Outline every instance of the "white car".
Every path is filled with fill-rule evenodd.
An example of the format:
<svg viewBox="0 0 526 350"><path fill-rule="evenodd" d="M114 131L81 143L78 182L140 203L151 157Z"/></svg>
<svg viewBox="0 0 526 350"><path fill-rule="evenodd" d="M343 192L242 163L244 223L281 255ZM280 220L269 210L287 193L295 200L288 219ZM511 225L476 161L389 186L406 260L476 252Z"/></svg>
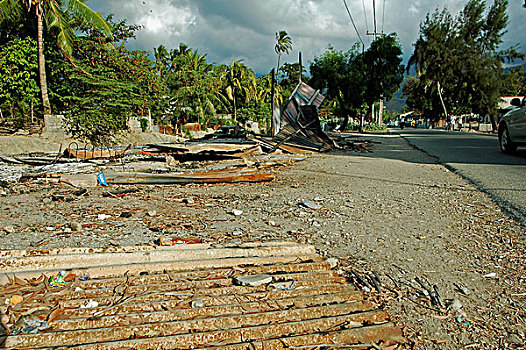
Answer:
<svg viewBox="0 0 526 350"><path fill-rule="evenodd" d="M498 132L499 142L500 148L503 153L514 153L519 145L526 145L526 99L515 98L511 100L511 104L514 108L503 115L499 123Z"/></svg>

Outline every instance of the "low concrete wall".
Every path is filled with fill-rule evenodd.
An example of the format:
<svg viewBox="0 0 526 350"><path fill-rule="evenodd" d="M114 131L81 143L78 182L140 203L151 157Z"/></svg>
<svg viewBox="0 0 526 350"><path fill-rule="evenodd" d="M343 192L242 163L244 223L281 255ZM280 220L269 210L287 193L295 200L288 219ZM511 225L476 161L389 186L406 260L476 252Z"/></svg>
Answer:
<svg viewBox="0 0 526 350"><path fill-rule="evenodd" d="M65 117L62 115L44 115L44 127L42 132L42 136L47 137L62 137L66 138L71 136L66 132L65 127Z"/></svg>
<svg viewBox="0 0 526 350"><path fill-rule="evenodd" d="M136 117L131 117L127 122L127 127L128 125L129 132L134 133L141 133L142 131L140 119Z"/></svg>
<svg viewBox="0 0 526 350"><path fill-rule="evenodd" d="M480 123L479 126L478 130L482 132L489 132L493 131L492 124L490 123Z"/></svg>

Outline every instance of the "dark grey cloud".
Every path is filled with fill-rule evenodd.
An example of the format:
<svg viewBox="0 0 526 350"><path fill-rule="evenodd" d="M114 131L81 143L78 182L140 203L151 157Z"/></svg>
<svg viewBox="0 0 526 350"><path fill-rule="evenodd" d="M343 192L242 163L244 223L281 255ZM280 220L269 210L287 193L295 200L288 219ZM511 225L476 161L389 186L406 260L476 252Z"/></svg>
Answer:
<svg viewBox="0 0 526 350"><path fill-rule="evenodd" d="M342 0L140 0L122 1L91 0L86 4L105 15L113 13L116 19L126 18L128 22L144 26L130 47L151 51L161 44L171 49L183 42L207 56L209 60L218 63L229 63L234 59L241 59L258 73L266 73L276 64L275 43L275 32L286 29L293 41L293 50L283 61L296 62L300 50L303 54L305 63L324 52L329 44L339 49L348 49L359 40L346 11ZM410 55L419 30L419 25L427 13L446 7L454 16L463 8L468 0L377 0L376 29L388 33L397 32L406 58ZM520 44L522 50L526 51L526 9L522 8L523 0L510 0L509 12L510 20L507 33L503 39L503 47ZM373 21L372 0L346 0L361 37L367 46L373 38L365 33L373 31Z"/></svg>

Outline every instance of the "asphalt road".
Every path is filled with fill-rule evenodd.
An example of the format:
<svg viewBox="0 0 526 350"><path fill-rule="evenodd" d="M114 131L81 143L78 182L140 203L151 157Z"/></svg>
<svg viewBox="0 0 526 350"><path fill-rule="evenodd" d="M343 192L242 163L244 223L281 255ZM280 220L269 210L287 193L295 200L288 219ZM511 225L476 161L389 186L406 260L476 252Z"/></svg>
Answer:
<svg viewBox="0 0 526 350"><path fill-rule="evenodd" d="M500 152L496 135L467 132L449 132L442 130L433 130L404 128L404 130L395 130L412 145L437 158L439 162L445 165L470 181L483 191L487 193L511 216L526 226L526 148L519 148L515 155L507 155Z"/></svg>

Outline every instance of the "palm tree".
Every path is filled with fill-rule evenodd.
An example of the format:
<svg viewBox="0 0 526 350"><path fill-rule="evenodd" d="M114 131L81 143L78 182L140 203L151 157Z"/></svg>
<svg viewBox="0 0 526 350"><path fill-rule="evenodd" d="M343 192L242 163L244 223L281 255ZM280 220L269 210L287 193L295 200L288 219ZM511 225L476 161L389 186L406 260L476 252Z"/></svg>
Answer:
<svg viewBox="0 0 526 350"><path fill-rule="evenodd" d="M276 32L276 40L277 42L275 46L275 51L278 55L277 65L276 70L276 78L279 74L280 60L282 53L286 53L288 54L292 48L292 40L286 31L282 30L283 31Z"/></svg>
<svg viewBox="0 0 526 350"><path fill-rule="evenodd" d="M53 28L56 32L57 42L59 48L67 59L72 60L71 55L75 33L69 20L70 16L76 17L86 24L90 25L100 30L109 37L112 37L112 30L109 24L97 13L84 4L84 0L0 0L0 25L6 19L20 20L28 12L35 17L37 25L38 62L41 93L44 114L51 114L51 108L49 100L45 67L44 44L44 30L50 31Z"/></svg>
<svg viewBox="0 0 526 350"><path fill-rule="evenodd" d="M237 119L237 97L243 98L245 102L251 101L250 100L257 95L257 82L254 73L245 65L239 61L233 60L232 65L224 71L221 77L225 87L226 98L232 102L233 110L233 115L235 122Z"/></svg>

